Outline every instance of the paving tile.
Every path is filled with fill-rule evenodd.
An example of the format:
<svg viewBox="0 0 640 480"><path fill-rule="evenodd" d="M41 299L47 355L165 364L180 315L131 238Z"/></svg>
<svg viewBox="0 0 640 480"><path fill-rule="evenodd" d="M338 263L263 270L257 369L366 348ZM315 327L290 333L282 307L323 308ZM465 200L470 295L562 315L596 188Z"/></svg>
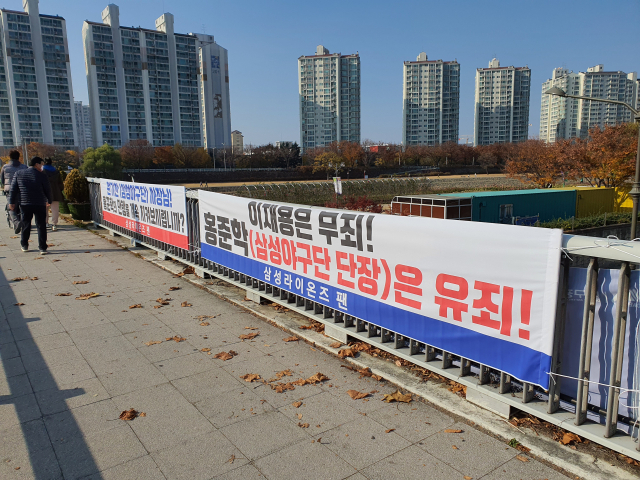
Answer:
<svg viewBox="0 0 640 480"><path fill-rule="evenodd" d="M527 457L530 460L526 463L514 458L510 460L481 478L484 480L510 480L515 479L532 480L536 479L555 480L567 480L566 476L539 462L531 458Z"/></svg>
<svg viewBox="0 0 640 480"><path fill-rule="evenodd" d="M97 434L112 429L120 427L126 423L118 418L121 412L112 400L108 399L101 401L43 417L51 439L68 438L77 435L86 435Z"/></svg>
<svg viewBox="0 0 640 480"><path fill-rule="evenodd" d="M368 479L375 480L387 480L391 478L422 478L432 480L447 480L458 479L462 480L463 475L442 461L437 459L419 448L413 445L389 456L370 466L361 471Z"/></svg>
<svg viewBox="0 0 640 480"><path fill-rule="evenodd" d="M218 370L218 366L214 364L211 357L201 352L197 352L187 355L163 360L153 363L168 380L173 380L209 370L214 369Z"/></svg>
<svg viewBox="0 0 640 480"><path fill-rule="evenodd" d="M252 417L219 429L248 459L253 460L268 455L290 445L306 439L312 441L307 433L279 412L274 411Z"/></svg>
<svg viewBox="0 0 640 480"><path fill-rule="evenodd" d="M503 443L465 424L457 423L448 428L453 429L461 429L464 433L449 433L439 432L421 441L417 445L435 457L445 462L457 470L467 475L478 478L488 473L516 456L519 452Z"/></svg>
<svg viewBox="0 0 640 480"><path fill-rule="evenodd" d="M53 366L63 364L84 362L85 360L80 351L73 345L44 351L38 350L22 355L22 361L27 371L33 371L51 368Z"/></svg>
<svg viewBox="0 0 640 480"><path fill-rule="evenodd" d="M27 373L34 392L56 388L57 386L85 380L96 377L94 372L85 360L81 359L68 363L51 365L47 368L31 371Z"/></svg>
<svg viewBox="0 0 640 480"><path fill-rule="evenodd" d="M2 361L2 369L0 370L0 374L3 373L5 378L7 378L24 374L26 370L25 369L21 357L16 357Z"/></svg>
<svg viewBox="0 0 640 480"><path fill-rule="evenodd" d="M39 391L35 393L40 409L43 415L49 415L71 409L98 402L110 398L110 396L97 377L60 386L52 389Z"/></svg>
<svg viewBox="0 0 640 480"><path fill-rule="evenodd" d="M16 341L36 338L64 332L65 330L64 326L56 318L29 322L25 325L19 326L12 327L12 334Z"/></svg>
<svg viewBox="0 0 640 480"><path fill-rule="evenodd" d="M74 342L78 344L86 340L91 340L121 335L121 332L111 323L102 323L104 324L85 327L73 330L67 332Z"/></svg>
<svg viewBox="0 0 640 480"><path fill-rule="evenodd" d="M214 477L217 480L263 480L266 478L260 472L257 468L250 464L248 464L230 471L224 474Z"/></svg>
<svg viewBox="0 0 640 480"><path fill-rule="evenodd" d="M221 369L212 369L204 372L174 380L171 382L189 402L195 403L210 397L218 395L239 388L245 382Z"/></svg>
<svg viewBox="0 0 640 480"><path fill-rule="evenodd" d="M32 393L19 396L11 398L12 403L0 403L0 431L17 424L28 422L39 418L42 416L35 397Z"/></svg>
<svg viewBox="0 0 640 480"><path fill-rule="evenodd" d="M0 377L0 396L7 400L33 392L28 376L25 374L7 377Z"/></svg>
<svg viewBox="0 0 640 480"><path fill-rule="evenodd" d="M412 444L393 432L385 433L385 428L373 420L361 415L358 419L316 436L321 438L321 443L353 466L359 470L374 463L380 459L391 455Z"/></svg>
<svg viewBox="0 0 640 480"><path fill-rule="evenodd" d="M83 478L83 480L165 480L166 478L162 473L150 455L145 455L113 467L109 468L98 473Z"/></svg>
<svg viewBox="0 0 640 480"><path fill-rule="evenodd" d="M268 479L303 478L307 480L316 479L320 480L343 479L355 473L356 469L319 443L307 439L299 443L295 444L255 461L255 465Z"/></svg>
<svg viewBox="0 0 640 480"><path fill-rule="evenodd" d="M236 447L218 431L212 431L206 434L194 437L185 442L151 454L155 461L167 478L179 480L186 480L209 479L215 476L232 470L248 462ZM233 456L233 463L229 462Z"/></svg>
<svg viewBox="0 0 640 480"><path fill-rule="evenodd" d="M291 403L279 408L279 411L291 419L295 422L301 422L310 424L309 432L315 435L326 431L353 420L357 414L355 411L344 403L338 401L326 391L304 399L302 405L296 408Z"/></svg>
<svg viewBox="0 0 640 480"><path fill-rule="evenodd" d="M241 387L205 399L196 403L195 406L217 429L246 419L255 416L274 411L274 409L271 405L258 395L249 387Z"/></svg>
<svg viewBox="0 0 640 480"><path fill-rule="evenodd" d="M166 378L157 368L150 364L143 364L128 368L124 368L98 376L100 381L108 392L113 396L121 395L150 386L160 385L167 382Z"/></svg>

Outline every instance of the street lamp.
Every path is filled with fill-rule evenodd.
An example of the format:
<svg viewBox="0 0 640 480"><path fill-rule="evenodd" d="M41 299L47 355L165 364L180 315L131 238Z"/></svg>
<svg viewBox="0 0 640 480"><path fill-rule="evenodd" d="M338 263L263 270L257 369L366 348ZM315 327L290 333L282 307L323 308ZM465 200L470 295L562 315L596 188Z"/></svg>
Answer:
<svg viewBox="0 0 640 480"><path fill-rule="evenodd" d="M544 93L546 94L562 97L616 104L624 106L633 112L635 124L638 124L638 143L635 170L635 179L631 190L629 194L632 200L631 236L630 240L636 239L636 232L638 212L638 207L640 196L640 111L635 109L630 105L622 101L581 96L567 94L565 91L557 87L553 87Z"/></svg>

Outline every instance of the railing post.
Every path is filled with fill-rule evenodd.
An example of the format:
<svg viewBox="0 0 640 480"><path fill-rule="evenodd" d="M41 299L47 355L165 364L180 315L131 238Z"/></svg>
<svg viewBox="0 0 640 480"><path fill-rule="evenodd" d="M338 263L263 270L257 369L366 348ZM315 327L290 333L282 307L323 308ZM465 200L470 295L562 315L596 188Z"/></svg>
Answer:
<svg viewBox="0 0 640 480"><path fill-rule="evenodd" d="M581 425L586 420L587 412L588 395L590 374L594 320L595 318L595 308L597 297L598 258L591 258L588 268L585 288L583 317L578 379L579 379L576 401L576 414L575 425Z"/></svg>
<svg viewBox="0 0 640 480"><path fill-rule="evenodd" d="M558 289L556 317L554 333L554 337L551 362L550 374L558 373L561 369L565 326L568 283L569 267L568 260L564 257L561 261ZM550 376L548 407L548 414L554 413L558 410L560 402L560 389L561 377Z"/></svg>
<svg viewBox="0 0 640 480"><path fill-rule="evenodd" d="M617 422L622 369L623 357L627 319L629 292L630 267L628 262L622 262L620 269L618 287L618 291L616 299L616 312L615 316L612 336L611 365L609 381L610 386L608 392L605 432L605 438L609 438L615 434L617 427Z"/></svg>

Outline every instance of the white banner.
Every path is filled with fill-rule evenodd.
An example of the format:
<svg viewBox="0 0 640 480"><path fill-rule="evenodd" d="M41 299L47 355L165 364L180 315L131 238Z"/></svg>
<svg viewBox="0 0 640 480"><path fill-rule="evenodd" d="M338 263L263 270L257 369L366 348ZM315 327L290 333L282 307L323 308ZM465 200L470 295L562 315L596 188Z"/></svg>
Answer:
<svg viewBox="0 0 640 480"><path fill-rule="evenodd" d="M507 372L519 379L547 388L553 340L562 232L558 230L425 218L413 218L268 202L199 191L200 233L202 257L314 301L446 351Z"/></svg>
<svg viewBox="0 0 640 480"><path fill-rule="evenodd" d="M186 195L184 187L178 186L157 185L101 179L100 183L103 213L103 219L131 231L188 250L188 237L186 209Z"/></svg>

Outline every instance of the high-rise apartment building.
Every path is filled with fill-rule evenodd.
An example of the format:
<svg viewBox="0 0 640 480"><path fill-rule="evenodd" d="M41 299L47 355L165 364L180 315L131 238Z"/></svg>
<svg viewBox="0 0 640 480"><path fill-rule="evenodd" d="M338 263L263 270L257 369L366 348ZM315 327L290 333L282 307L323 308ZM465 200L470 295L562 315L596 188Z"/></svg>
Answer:
<svg viewBox="0 0 640 480"><path fill-rule="evenodd" d="M226 49L219 46L211 35L174 33L173 14L165 13L156 20L156 30L120 26L118 6L109 4L102 13L102 23L84 21L83 34L89 101L91 105L93 142L97 145L108 144L118 148L131 140L147 140L154 146L171 146L177 143L190 147L222 148L231 144L228 61Z"/></svg>
<svg viewBox="0 0 640 480"><path fill-rule="evenodd" d="M360 85L360 59L358 53L350 55L332 54L320 44L315 55L298 57L300 113L300 133L302 150L326 146L333 142L346 141L359 143L361 138Z"/></svg>
<svg viewBox="0 0 640 480"><path fill-rule="evenodd" d="M232 149L232 153L241 155L243 152L243 136L241 132L237 130L231 132Z"/></svg>
<svg viewBox="0 0 640 480"><path fill-rule="evenodd" d="M79 151L83 152L86 148L93 147L91 128L91 117L89 105L83 105L81 101L75 101L74 103L77 138L77 144Z"/></svg>
<svg viewBox="0 0 640 480"><path fill-rule="evenodd" d="M457 61L428 60L426 53L422 52L418 56L416 61L405 61L403 72L403 145L434 145L442 143L458 141L459 125L459 105L460 67Z"/></svg>
<svg viewBox="0 0 640 480"><path fill-rule="evenodd" d="M1 9L0 14L0 96L0 145L9 147L21 144L23 140L70 148L76 145L76 137L72 86L65 21L62 17L40 14L37 0L23 0L24 12Z"/></svg>
<svg viewBox="0 0 640 480"><path fill-rule="evenodd" d="M488 68L479 68L476 73L475 100L474 145L489 145L494 143L521 142L528 139L530 88L531 70L527 67L500 67L499 59L493 58Z"/></svg>
<svg viewBox="0 0 640 480"><path fill-rule="evenodd" d="M614 125L633 121L633 114L629 109L621 105L555 96L544 94L552 87L557 87L572 95L618 100L633 106L638 104L638 81L636 72L628 73L617 71L604 71L603 65L597 65L577 74L562 68L554 69L552 78L542 84L542 104L540 122L540 138L546 142L553 143L557 139L586 138L590 129L596 126Z"/></svg>

